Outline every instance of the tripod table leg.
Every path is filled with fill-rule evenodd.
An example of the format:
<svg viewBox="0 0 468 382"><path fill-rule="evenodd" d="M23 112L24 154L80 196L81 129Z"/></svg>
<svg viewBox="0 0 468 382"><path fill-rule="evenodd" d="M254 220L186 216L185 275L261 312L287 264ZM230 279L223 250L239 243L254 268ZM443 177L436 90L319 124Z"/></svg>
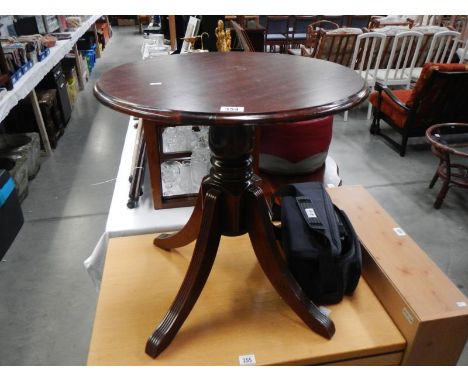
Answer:
<svg viewBox="0 0 468 382"><path fill-rule="evenodd" d="M193 241L196 240L200 230L202 220L203 206L203 192L200 188L200 192L196 200L196 203L193 211L188 221L184 227L182 227L180 231L170 234L163 233L154 239L154 245L160 248L168 250L181 247L187 245Z"/></svg>
<svg viewBox="0 0 468 382"><path fill-rule="evenodd" d="M204 286L212 267L218 248L221 234L219 229L221 192L216 190L210 190L206 193L202 219L204 224L204 228L200 230L191 261L180 289L173 303L168 312L159 326L154 332L147 342L146 347L146 353L152 357L155 358L170 344L194 306Z"/></svg>

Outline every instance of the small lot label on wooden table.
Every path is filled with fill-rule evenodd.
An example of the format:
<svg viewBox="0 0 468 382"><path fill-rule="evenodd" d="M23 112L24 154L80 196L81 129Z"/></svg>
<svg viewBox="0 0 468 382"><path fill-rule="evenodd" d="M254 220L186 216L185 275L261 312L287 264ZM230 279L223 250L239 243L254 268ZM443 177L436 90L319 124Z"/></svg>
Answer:
<svg viewBox="0 0 468 382"><path fill-rule="evenodd" d="M255 356L254 354L251 354L247 355L243 355L239 356L239 364L242 366L252 365L256 365L256 361Z"/></svg>
<svg viewBox="0 0 468 382"><path fill-rule="evenodd" d="M395 227L397 228L393 228L394 232L399 236L406 236L406 235L405 231L401 228L399 227Z"/></svg>
<svg viewBox="0 0 468 382"><path fill-rule="evenodd" d="M244 107L238 106L221 106L220 109L221 112L244 112Z"/></svg>

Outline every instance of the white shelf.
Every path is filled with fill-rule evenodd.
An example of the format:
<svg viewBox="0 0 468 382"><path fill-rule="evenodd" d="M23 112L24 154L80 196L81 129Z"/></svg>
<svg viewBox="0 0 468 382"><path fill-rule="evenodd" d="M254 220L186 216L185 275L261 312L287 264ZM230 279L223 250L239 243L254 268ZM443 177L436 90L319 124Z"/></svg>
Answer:
<svg viewBox="0 0 468 382"><path fill-rule="evenodd" d="M17 105L19 101L25 98L38 84L53 67L62 60L65 55L70 52L77 41L102 15L93 15L83 22L81 26L72 33L71 39L65 40L58 40L55 46L50 49L50 53L43 61L35 63L35 65L14 84L14 88L7 93L7 95L0 100L0 122L5 118L13 107Z"/></svg>

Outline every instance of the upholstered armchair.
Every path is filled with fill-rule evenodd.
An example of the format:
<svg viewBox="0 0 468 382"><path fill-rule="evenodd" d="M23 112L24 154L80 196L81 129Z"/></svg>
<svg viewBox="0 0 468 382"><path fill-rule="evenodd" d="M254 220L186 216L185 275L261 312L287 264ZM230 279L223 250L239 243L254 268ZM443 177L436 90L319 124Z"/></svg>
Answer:
<svg viewBox="0 0 468 382"><path fill-rule="evenodd" d="M423 137L426 129L433 124L451 122L468 122L468 64L442 64L426 63L424 67L414 89L392 90L378 82L375 87L376 91L370 95L370 102L372 103L374 116L370 132L383 137L398 151L401 156L405 155L407 143L410 137ZM400 144L384 132L380 123L382 119L403 137Z"/></svg>

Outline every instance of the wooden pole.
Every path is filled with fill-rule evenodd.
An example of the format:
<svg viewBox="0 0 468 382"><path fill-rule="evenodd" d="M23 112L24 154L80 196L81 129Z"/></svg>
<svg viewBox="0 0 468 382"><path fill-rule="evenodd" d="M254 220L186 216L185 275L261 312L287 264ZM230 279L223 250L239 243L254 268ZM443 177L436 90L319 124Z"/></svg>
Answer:
<svg viewBox="0 0 468 382"><path fill-rule="evenodd" d="M83 68L81 64L80 55L80 54L78 50L77 45L76 43L73 47L73 51L75 55L75 58L77 73L79 88L80 90L84 90L85 82L84 84L83 77Z"/></svg>
<svg viewBox="0 0 468 382"><path fill-rule="evenodd" d="M169 23L170 41L172 51L177 49L176 32L176 28L175 17L173 14L172 16L168 16L169 18Z"/></svg>
<svg viewBox="0 0 468 382"><path fill-rule="evenodd" d="M48 156L52 153L52 151L48 135L45 126L44 122L37 97L35 90L33 89L29 94L29 96L33 109L36 121L38 125L40 134L43 142L44 148Z"/></svg>

